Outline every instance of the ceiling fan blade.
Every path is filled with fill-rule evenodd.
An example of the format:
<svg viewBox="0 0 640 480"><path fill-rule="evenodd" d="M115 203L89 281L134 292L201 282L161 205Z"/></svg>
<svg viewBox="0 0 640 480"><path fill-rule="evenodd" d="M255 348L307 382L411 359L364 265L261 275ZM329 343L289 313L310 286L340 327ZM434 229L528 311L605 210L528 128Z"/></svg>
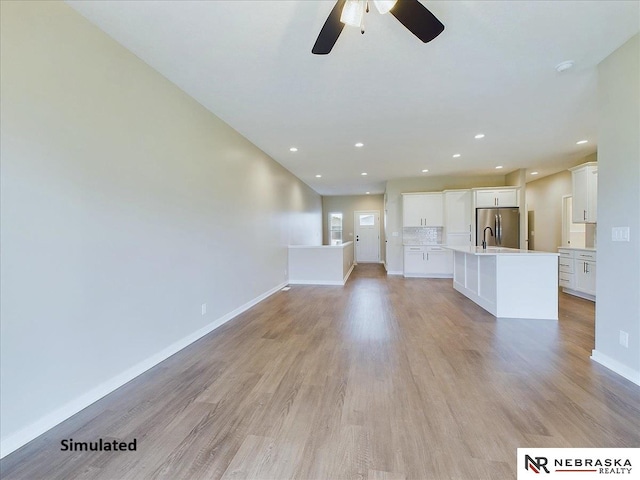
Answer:
<svg viewBox="0 0 640 480"><path fill-rule="evenodd" d="M347 0L338 0L329 15L319 34L317 39L312 49L312 53L322 55L328 54L332 49L338 38L344 26L344 25L340 20L341 12Z"/></svg>
<svg viewBox="0 0 640 480"><path fill-rule="evenodd" d="M445 28L443 24L425 7L417 0L399 0L396 4L390 11L403 25L423 42L426 43L437 37Z"/></svg>

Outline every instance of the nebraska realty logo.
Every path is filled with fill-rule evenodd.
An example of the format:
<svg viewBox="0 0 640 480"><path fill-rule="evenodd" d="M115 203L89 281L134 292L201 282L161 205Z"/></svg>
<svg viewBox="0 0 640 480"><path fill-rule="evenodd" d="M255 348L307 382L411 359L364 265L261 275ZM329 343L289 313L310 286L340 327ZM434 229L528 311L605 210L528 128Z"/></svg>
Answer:
<svg viewBox="0 0 640 480"><path fill-rule="evenodd" d="M542 479L579 479L586 480L607 477L640 478L640 448L517 448L517 479L521 480L533 478Z"/></svg>

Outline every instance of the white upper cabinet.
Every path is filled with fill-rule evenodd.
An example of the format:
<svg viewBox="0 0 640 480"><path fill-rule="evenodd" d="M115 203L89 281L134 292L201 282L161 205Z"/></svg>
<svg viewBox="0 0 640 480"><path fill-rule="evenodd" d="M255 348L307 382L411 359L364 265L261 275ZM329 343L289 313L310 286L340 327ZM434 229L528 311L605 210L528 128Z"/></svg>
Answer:
<svg viewBox="0 0 640 480"><path fill-rule="evenodd" d="M475 193L476 194L475 203L476 208L510 207L518 207L518 188L498 188L500 189L482 190L476 190Z"/></svg>
<svg viewBox="0 0 640 480"><path fill-rule="evenodd" d="M572 186L573 190L572 211L572 219L574 223L597 223L597 162L590 162L570 169L572 173Z"/></svg>
<svg viewBox="0 0 640 480"><path fill-rule="evenodd" d="M445 228L447 234L471 233L471 190L453 190L444 192L445 222Z"/></svg>
<svg viewBox="0 0 640 480"><path fill-rule="evenodd" d="M440 191L436 193L402 194L403 200L403 227L436 227L444 225L443 216L443 195Z"/></svg>

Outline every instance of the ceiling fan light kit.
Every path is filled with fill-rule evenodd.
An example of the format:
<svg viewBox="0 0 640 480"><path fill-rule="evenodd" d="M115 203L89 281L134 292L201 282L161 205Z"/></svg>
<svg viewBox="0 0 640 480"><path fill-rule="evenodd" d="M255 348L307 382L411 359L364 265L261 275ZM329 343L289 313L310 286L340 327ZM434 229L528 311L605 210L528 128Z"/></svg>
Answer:
<svg viewBox="0 0 640 480"><path fill-rule="evenodd" d="M390 12L401 23L424 43L431 41L444 31L444 25L425 7L417 0L371 0L378 11L382 14ZM313 54L325 55L331 51L345 25L360 27L364 34L364 14L369 11L369 0L338 0L334 6L323 26L312 49Z"/></svg>

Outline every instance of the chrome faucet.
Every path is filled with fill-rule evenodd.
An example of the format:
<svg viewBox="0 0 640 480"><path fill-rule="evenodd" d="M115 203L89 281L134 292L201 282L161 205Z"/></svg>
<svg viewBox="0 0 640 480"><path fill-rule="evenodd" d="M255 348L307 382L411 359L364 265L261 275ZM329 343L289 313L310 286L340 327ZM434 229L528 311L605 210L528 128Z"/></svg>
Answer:
<svg viewBox="0 0 640 480"><path fill-rule="evenodd" d="M487 228L490 232L491 236L495 236L494 235L492 228L488 226L484 229L483 236L482 248L486 250L487 246L486 238L486 234Z"/></svg>

